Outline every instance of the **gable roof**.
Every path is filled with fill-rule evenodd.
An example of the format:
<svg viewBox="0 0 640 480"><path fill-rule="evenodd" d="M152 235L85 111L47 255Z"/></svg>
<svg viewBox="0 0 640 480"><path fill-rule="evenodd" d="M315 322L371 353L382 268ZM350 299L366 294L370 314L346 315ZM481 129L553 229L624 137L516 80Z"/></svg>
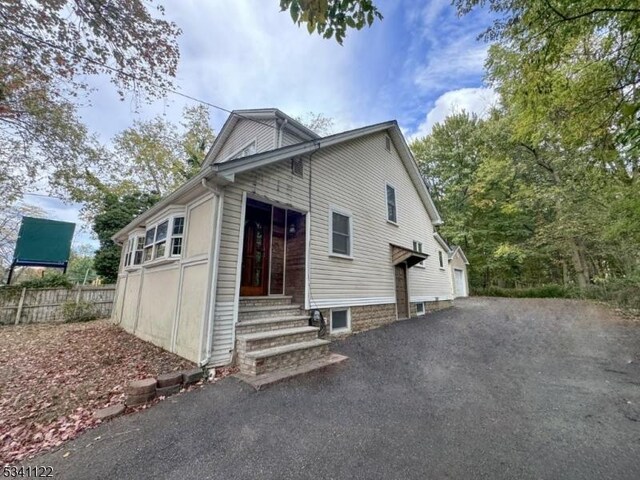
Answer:
<svg viewBox="0 0 640 480"><path fill-rule="evenodd" d="M276 108L264 108L257 109L233 110L223 125L212 146L207 154L203 163L203 168L211 164L222 148L230 135L239 121L244 120L262 123L270 128L278 129L277 125L270 125L264 122L268 120L281 120L287 129L291 130L305 140L320 138L319 135L288 115Z"/></svg>
<svg viewBox="0 0 640 480"><path fill-rule="evenodd" d="M439 225L443 223L441 218L435 206L413 156L396 121L394 120L355 129L324 137L315 138L308 141L235 159L220 163L216 163L211 167L220 175L231 180L234 175L259 168L294 157L308 154L318 150L337 145L372 134L386 131L392 140L407 171L418 193L434 224Z"/></svg>
<svg viewBox="0 0 640 480"><path fill-rule="evenodd" d="M449 254L449 259L452 259L455 255L459 255L463 260L466 265L469 265L469 262L461 247L459 246L452 246L454 247Z"/></svg>
<svg viewBox="0 0 640 480"><path fill-rule="evenodd" d="M230 115L208 154L200 172L173 192L148 209L111 237L114 241L122 238L129 232L189 191L208 180L218 185L223 186L233 181L235 174L253 170L276 162L312 152L386 130L392 140L409 175L434 225L441 225L443 222L435 206L415 160L396 121L389 121L359 128L324 137L319 136L288 116L276 109L262 109L260 110L236 110ZM227 138L238 120L244 118L246 112L256 112L267 115L280 114L308 131L310 140L280 148L230 160L220 163L211 163L225 140L218 142L224 131ZM216 153L213 149L218 145ZM443 247L449 252L449 247Z"/></svg>

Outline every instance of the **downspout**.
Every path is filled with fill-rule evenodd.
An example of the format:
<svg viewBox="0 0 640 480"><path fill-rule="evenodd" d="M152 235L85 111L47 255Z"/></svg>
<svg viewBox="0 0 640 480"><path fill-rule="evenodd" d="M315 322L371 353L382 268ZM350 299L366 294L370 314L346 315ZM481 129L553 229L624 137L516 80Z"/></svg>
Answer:
<svg viewBox="0 0 640 480"><path fill-rule="evenodd" d="M202 330L206 332L206 343L204 359L200 361L200 366L204 366L208 364L211 358L212 338L215 310L215 304L217 287L218 267L219 265L221 230L224 195L217 189L212 187L207 183L206 178L203 178L201 183L204 188L212 192L217 200L217 206L215 216L215 239L212 243L212 247L210 252L211 270L211 274L209 283L210 287L205 317L207 323L206 328ZM201 346L205 342L201 342Z"/></svg>
<svg viewBox="0 0 640 480"><path fill-rule="evenodd" d="M280 126L279 131L278 145L277 146L278 148L282 147L282 145L283 131L285 126L288 122L288 119L284 119L284 120Z"/></svg>

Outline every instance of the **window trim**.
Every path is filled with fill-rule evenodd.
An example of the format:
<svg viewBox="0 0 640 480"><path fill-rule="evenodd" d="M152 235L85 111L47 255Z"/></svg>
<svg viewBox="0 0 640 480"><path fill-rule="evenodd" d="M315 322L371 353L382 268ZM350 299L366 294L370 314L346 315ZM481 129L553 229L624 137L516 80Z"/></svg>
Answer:
<svg viewBox="0 0 640 480"><path fill-rule="evenodd" d="M353 252L353 234L354 230L353 225L353 216L350 211L333 206L330 206L328 220L329 240L328 244L329 246L328 253L330 257L333 257L352 260L354 259ZM349 255L338 253L333 252L333 214L335 213L341 215L349 219L349 240L348 244L349 248Z"/></svg>
<svg viewBox="0 0 640 480"><path fill-rule="evenodd" d="M255 137L247 142L241 147L234 151L226 157L222 162L226 161L231 160L238 158L243 158L250 155L244 155L246 156L243 157L237 157L237 155L248 147L252 144L255 144L256 152L252 154L251 155L257 154L257 137Z"/></svg>
<svg viewBox="0 0 640 480"><path fill-rule="evenodd" d="M416 310L417 316L424 316L426 312L425 305L425 303L423 302L417 302L416 305ZM418 310L418 306L420 306L422 307L422 311L420 311Z"/></svg>
<svg viewBox="0 0 640 480"><path fill-rule="evenodd" d="M176 212L169 215L163 216L146 228L144 232L145 241L141 265L147 266L165 262L168 260L177 260L181 258L184 246L185 233L187 228L186 219L186 214L183 212ZM180 255L172 255L173 226L175 219L180 217L184 219L183 231L182 235L175 235L175 238L182 237L183 241ZM157 240L157 227L166 222L167 222L167 232L166 237L162 240ZM157 245L163 242L165 243L165 250L163 256L156 256ZM147 231L155 230L153 240L148 246L146 243ZM151 247L151 254L150 259L145 260L144 250Z"/></svg>
<svg viewBox="0 0 640 480"><path fill-rule="evenodd" d="M439 266L440 270L446 270L444 266L444 255L442 250L438 250L438 256Z"/></svg>
<svg viewBox="0 0 640 480"><path fill-rule="evenodd" d="M330 334L334 334L349 333L351 332L351 314L350 307L339 307L330 309L330 319L329 323L330 329ZM347 318L347 327L336 329L333 328L333 315L334 311L339 312L345 311Z"/></svg>
<svg viewBox="0 0 640 480"><path fill-rule="evenodd" d="M177 258L181 257L184 250L184 239L186 227L186 215L182 215L178 214L171 217L171 233L168 237L169 241L169 257L173 257ZM174 234L175 219L182 218L182 233L178 234ZM180 254L173 254L173 241L178 238L181 239L180 250Z"/></svg>
<svg viewBox="0 0 640 480"><path fill-rule="evenodd" d="M388 136L390 135L385 135L385 150L390 153L391 153L392 149L391 148L391 138Z"/></svg>
<svg viewBox="0 0 640 480"><path fill-rule="evenodd" d="M424 246L423 242L417 240L413 240L413 250L421 253L425 253L423 248ZM425 262L426 261L422 260L415 265L415 267L424 268L426 268ZM420 248L416 248L419 244Z"/></svg>
<svg viewBox="0 0 640 480"><path fill-rule="evenodd" d="M141 267L143 260L144 251L145 231L139 229L129 233L126 244L124 242L122 247L123 255L123 259L122 270L133 270ZM141 246L141 260L139 263L135 263L135 259L138 246Z"/></svg>
<svg viewBox="0 0 640 480"><path fill-rule="evenodd" d="M385 217L388 223L398 226L398 199L397 188L389 182L385 182L385 213L386 211ZM389 218L389 201L388 190L390 186L394 190L395 213L395 221Z"/></svg>

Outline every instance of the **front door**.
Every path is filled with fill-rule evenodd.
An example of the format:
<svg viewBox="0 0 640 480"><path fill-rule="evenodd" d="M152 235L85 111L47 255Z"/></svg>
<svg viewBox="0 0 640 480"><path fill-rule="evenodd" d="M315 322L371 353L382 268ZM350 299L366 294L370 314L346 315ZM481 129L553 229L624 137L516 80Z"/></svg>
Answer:
<svg viewBox="0 0 640 480"><path fill-rule="evenodd" d="M397 304L397 313L398 319L404 319L409 317L408 302L408 297L406 268L405 264L395 265L396 302Z"/></svg>
<svg viewBox="0 0 640 480"><path fill-rule="evenodd" d="M245 217L241 283L240 296L264 296L268 294L269 264L271 217L272 210L270 205L248 199L247 203Z"/></svg>

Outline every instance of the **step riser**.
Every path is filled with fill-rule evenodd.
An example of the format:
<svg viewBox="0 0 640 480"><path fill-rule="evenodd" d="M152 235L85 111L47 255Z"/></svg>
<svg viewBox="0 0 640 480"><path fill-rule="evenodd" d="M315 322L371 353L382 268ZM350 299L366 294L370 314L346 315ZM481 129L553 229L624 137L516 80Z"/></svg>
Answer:
<svg viewBox="0 0 640 480"><path fill-rule="evenodd" d="M317 330L314 331L306 332L275 337L256 340L248 340L240 339L237 341L238 353L240 357L246 352L254 351L296 343L309 341L317 339Z"/></svg>
<svg viewBox="0 0 640 480"><path fill-rule="evenodd" d="M285 329L297 327L301 327L308 326L308 320L292 320L290 321L286 321L270 323L259 325L254 325L244 326L239 322L236 326L236 335L272 331L281 329Z"/></svg>
<svg viewBox="0 0 640 480"><path fill-rule="evenodd" d="M274 306L279 305L291 305L291 297L270 297L268 298L240 298L239 305L241 310L243 306L244 307Z"/></svg>
<svg viewBox="0 0 640 480"><path fill-rule="evenodd" d="M298 366L305 362L315 360L327 355L329 351L328 345L326 344L310 348L289 352L274 356L256 360L245 357L241 359L239 364L241 373L252 375L258 375L280 369Z"/></svg>
<svg viewBox="0 0 640 480"><path fill-rule="evenodd" d="M292 316L300 316L303 311L297 308L293 309L279 309L249 312L240 310L238 313L239 322L253 320L258 320L270 318L280 318Z"/></svg>

